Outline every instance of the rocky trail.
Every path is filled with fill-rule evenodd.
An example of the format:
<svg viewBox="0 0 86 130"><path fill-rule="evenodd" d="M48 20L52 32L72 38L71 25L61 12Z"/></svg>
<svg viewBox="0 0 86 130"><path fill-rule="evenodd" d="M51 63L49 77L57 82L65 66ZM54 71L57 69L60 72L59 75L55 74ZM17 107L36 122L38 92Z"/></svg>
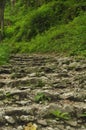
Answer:
<svg viewBox="0 0 86 130"><path fill-rule="evenodd" d="M0 66L0 130L26 130L25 127L28 123L32 123L37 125L37 130L86 130L86 60L85 58L63 57L58 56L34 55L12 55L10 59L10 63L7 65ZM28 128L27 130L32 130Z"/></svg>

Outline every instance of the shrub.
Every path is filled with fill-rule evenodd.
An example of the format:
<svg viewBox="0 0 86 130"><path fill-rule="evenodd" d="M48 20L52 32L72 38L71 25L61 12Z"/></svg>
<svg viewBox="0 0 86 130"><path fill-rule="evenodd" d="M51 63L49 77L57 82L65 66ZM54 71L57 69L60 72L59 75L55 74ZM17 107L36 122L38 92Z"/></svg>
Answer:
<svg viewBox="0 0 86 130"><path fill-rule="evenodd" d="M8 46L2 45L0 45L0 66L2 64L6 64L8 61L10 53Z"/></svg>
<svg viewBox="0 0 86 130"><path fill-rule="evenodd" d="M86 10L84 2L80 2L77 4L78 3L74 0L69 1L67 0L57 0L59 1L53 0L43 0L42 5L37 8L33 7L35 8L28 7L27 9L24 9L23 5L19 5L19 1L17 5L16 3L16 8L17 12L15 10L15 13L19 13L15 15L15 23L13 28L8 27L6 35L7 35L8 38L12 32L11 38L12 37L13 37L12 39L17 42L22 41L29 41L36 36L36 35L41 34L50 28L50 27L58 25L63 23L63 24L67 23L72 20L76 17L82 12ZM31 1L31 2L34 7L36 2L37 3L38 2L37 0L34 4L34 0ZM18 6L20 6L20 7L22 11L19 10Z"/></svg>

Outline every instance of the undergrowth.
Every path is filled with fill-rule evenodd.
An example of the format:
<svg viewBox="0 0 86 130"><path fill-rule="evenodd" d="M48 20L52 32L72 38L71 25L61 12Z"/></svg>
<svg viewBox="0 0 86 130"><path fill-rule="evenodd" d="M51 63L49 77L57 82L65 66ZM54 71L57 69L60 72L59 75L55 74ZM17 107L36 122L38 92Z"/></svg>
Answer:
<svg viewBox="0 0 86 130"><path fill-rule="evenodd" d="M68 24L65 25L65 24L58 26L52 27L47 31L45 33L39 34L35 37L30 40L32 41L26 42L20 42L15 44L14 42L12 45L13 47L14 45L14 47L13 51L18 53L18 52L23 53L53 53L51 52L58 53L63 53L63 54L65 53L69 55L81 55L86 56L86 35L85 37L86 31L86 13L83 13L85 14L79 16L73 20L73 21Z"/></svg>
<svg viewBox="0 0 86 130"><path fill-rule="evenodd" d="M69 55L75 55L86 56L86 4L85 0L47 0L42 0L38 2L34 0L33 1L29 1L29 5L27 6L24 1L19 0L17 1L16 2L15 6L12 10L8 0L5 10L5 34L4 38L2 42L7 44L2 46L2 43L0 46L0 64L6 63L8 61L9 55L8 53L10 53L9 50L11 50L11 53L57 53Z"/></svg>
<svg viewBox="0 0 86 130"><path fill-rule="evenodd" d="M2 45L1 43L0 48L0 65L2 65L8 63L10 54L10 50L9 46L5 45Z"/></svg>

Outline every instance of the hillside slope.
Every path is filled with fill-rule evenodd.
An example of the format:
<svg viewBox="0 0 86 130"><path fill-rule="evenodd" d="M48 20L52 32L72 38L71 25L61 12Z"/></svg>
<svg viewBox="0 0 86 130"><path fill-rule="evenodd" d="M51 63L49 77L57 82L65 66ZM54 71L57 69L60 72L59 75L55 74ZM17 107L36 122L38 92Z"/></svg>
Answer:
<svg viewBox="0 0 86 130"><path fill-rule="evenodd" d="M86 30L86 4L85 0L58 0L43 0L38 2L33 0L33 1L26 5L22 0L18 0L13 8L10 6L9 2L7 3L5 11L5 36L3 41L4 45L3 43L4 48L9 46L10 50L10 52L17 53L49 53L53 52L56 53L60 53L70 55L82 55L86 56L86 36L85 38ZM2 56L6 53L2 53L0 57L4 57ZM0 45L1 50L2 49L2 45Z"/></svg>

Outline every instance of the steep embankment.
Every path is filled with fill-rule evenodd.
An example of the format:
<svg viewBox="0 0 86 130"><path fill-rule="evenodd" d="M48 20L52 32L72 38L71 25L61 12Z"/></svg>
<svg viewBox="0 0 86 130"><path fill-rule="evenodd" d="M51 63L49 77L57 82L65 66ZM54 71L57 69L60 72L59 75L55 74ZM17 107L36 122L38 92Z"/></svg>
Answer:
<svg viewBox="0 0 86 130"><path fill-rule="evenodd" d="M85 130L86 128L86 60L85 58L63 57L58 56L38 55L18 55L14 56L11 56L10 63L9 65L5 65L0 67L0 130L23 130L26 124L31 122L36 124L38 126L38 130Z"/></svg>
<svg viewBox="0 0 86 130"><path fill-rule="evenodd" d="M38 52L45 52L43 53L50 52L54 52L65 53L71 55L85 55L86 57L86 35L85 37L86 31L86 4L85 0L79 0L77 3L77 0L53 0L49 1L43 0L41 4L39 1L40 5L38 6L37 7L37 3L33 1L31 5L25 6L24 2L21 3L21 0L18 0L15 5L12 11L8 3L5 13L5 42L12 44L11 49L12 47L13 52L22 52L26 53L33 52L37 53Z"/></svg>

